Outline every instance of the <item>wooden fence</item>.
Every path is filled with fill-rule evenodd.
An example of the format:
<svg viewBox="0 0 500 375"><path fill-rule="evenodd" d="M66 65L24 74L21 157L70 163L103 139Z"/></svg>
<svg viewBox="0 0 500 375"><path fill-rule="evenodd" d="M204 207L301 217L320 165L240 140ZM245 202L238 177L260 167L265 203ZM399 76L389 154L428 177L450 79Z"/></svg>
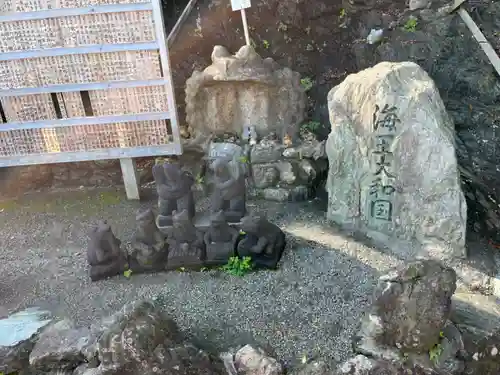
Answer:
<svg viewBox="0 0 500 375"><path fill-rule="evenodd" d="M175 154L182 153L164 24L160 0L6 0L0 6L0 127L0 167L35 164L120 158L128 198L139 199L134 157Z"/></svg>

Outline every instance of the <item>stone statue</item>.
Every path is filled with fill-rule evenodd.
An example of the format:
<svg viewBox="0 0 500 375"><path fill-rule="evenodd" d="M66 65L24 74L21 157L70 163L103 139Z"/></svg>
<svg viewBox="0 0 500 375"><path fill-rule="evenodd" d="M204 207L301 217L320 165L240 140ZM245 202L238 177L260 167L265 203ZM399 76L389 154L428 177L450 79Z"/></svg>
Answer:
<svg viewBox="0 0 500 375"><path fill-rule="evenodd" d="M241 229L243 236L237 247L237 252L240 257L250 256L256 268L268 268L275 269L281 257L285 247L285 235L280 228L268 221L265 217L250 215L244 217L241 221Z"/></svg>
<svg viewBox="0 0 500 375"><path fill-rule="evenodd" d="M245 175L241 172L240 168L231 168L229 159L221 158L214 161L214 178L215 188L213 193L211 209L213 214L221 210L223 211L228 222L239 222L246 212L245 192L246 193Z"/></svg>
<svg viewBox="0 0 500 375"><path fill-rule="evenodd" d="M87 251L87 259L90 266L90 276L92 281L95 281L118 275L124 272L127 266L127 257L120 247L121 241L115 237L109 224L105 221L100 221L98 225L90 231L89 235L90 239Z"/></svg>
<svg viewBox="0 0 500 375"><path fill-rule="evenodd" d="M165 238L156 226L154 212L150 209L139 212L136 217L137 226L137 230L132 241L133 252L130 261L130 268L134 271L158 270L163 269L165 264L167 255Z"/></svg>
<svg viewBox="0 0 500 375"><path fill-rule="evenodd" d="M168 163L158 164L153 167L153 174L156 184L159 200L159 213L158 224L160 227L172 225L172 211L181 211L186 210L191 220L195 214L195 207L193 195L191 188L195 180L193 176L188 172L182 170L178 164Z"/></svg>
<svg viewBox="0 0 500 375"><path fill-rule="evenodd" d="M209 229L206 232L204 236L204 241L206 249L206 264L211 265L226 264L230 257L234 256L237 242L239 235L239 231L228 225L224 212L221 210L212 215Z"/></svg>
<svg viewBox="0 0 500 375"><path fill-rule="evenodd" d="M175 210L172 214L173 228L171 235L167 238L168 248L168 258L166 266L167 270L177 269L183 267L188 268L202 266L206 256L205 252L203 236L202 232L197 229L193 224L186 209L182 211L178 213Z"/></svg>

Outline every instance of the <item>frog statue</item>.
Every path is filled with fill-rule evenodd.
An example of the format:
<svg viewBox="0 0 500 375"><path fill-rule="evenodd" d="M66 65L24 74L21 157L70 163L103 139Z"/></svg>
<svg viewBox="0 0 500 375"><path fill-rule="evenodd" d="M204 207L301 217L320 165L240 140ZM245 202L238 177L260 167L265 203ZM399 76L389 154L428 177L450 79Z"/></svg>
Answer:
<svg viewBox="0 0 500 375"><path fill-rule="evenodd" d="M215 160L213 168L214 172L214 180L215 186L212 198L211 207L213 215L222 209L228 222L234 223L239 221L246 214L246 191L245 174L238 168L231 168L230 161L224 158L220 158Z"/></svg>
<svg viewBox="0 0 500 375"><path fill-rule="evenodd" d="M206 265L219 265L226 264L230 257L234 256L237 242L239 235L239 231L229 225L223 211L221 210L212 215L210 226L204 235L204 239L206 250Z"/></svg>
<svg viewBox="0 0 500 375"><path fill-rule="evenodd" d="M168 249L168 258L166 268L168 270L183 268L195 268L202 265L205 260L206 256L204 244L203 233L194 226L186 209L180 212L173 211L172 215L173 227L172 233L167 237Z"/></svg>
<svg viewBox="0 0 500 375"><path fill-rule="evenodd" d="M151 208L138 212L136 216L137 228L132 241L132 246L133 250L130 259L130 267L134 272L149 271L155 271L163 269L165 265L167 254L165 237L158 229L155 222L155 216Z"/></svg>
<svg viewBox="0 0 500 375"><path fill-rule="evenodd" d="M153 173L159 198L158 202L159 210L158 225L161 227L172 225L172 213L174 210L179 212L185 210L191 220L195 214L195 206L193 194L191 188L195 181L194 177L188 171L182 171L180 165L173 163L165 163L163 164L158 164L153 167Z"/></svg>
<svg viewBox="0 0 500 375"><path fill-rule="evenodd" d="M279 227L268 221L265 217L256 215L248 215L242 218L240 226L242 235L241 239L237 246L237 252L240 257L251 256L255 268L263 268L276 269L285 247L285 235Z"/></svg>
<svg viewBox="0 0 500 375"><path fill-rule="evenodd" d="M89 234L90 240L87 249L87 259L90 266L90 277L92 281L95 281L118 275L124 272L128 266L128 260L126 254L120 249L121 241L115 237L109 224L104 220L99 222L97 226L92 229Z"/></svg>

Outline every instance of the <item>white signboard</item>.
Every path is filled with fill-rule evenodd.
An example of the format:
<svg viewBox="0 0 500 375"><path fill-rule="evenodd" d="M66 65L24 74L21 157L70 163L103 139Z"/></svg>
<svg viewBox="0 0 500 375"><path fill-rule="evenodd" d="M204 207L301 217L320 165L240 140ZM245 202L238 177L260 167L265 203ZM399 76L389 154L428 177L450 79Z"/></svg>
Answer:
<svg viewBox="0 0 500 375"><path fill-rule="evenodd" d="M251 0L231 0L231 4L232 8L233 11L237 11L243 9L250 8L251 6Z"/></svg>

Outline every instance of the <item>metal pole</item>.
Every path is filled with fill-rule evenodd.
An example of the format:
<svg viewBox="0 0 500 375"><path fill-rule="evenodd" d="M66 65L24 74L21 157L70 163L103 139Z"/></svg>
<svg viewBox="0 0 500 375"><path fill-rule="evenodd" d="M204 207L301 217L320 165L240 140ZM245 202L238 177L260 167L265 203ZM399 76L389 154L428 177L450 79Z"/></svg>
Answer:
<svg viewBox="0 0 500 375"><path fill-rule="evenodd" d="M242 21L244 30L245 39L246 41L246 45L250 46L251 45L250 40L248 27L245 9L243 7L241 10Z"/></svg>

